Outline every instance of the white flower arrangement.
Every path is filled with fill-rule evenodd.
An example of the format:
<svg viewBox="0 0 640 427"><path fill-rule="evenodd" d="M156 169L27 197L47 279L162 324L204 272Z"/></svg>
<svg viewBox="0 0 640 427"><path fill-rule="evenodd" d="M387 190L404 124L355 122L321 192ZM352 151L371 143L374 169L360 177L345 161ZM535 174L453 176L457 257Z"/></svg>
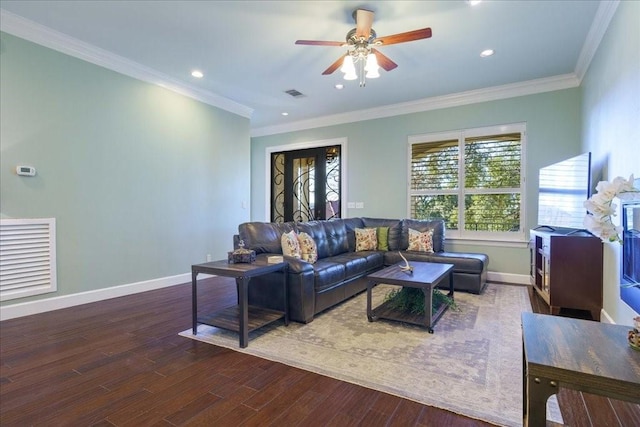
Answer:
<svg viewBox="0 0 640 427"><path fill-rule="evenodd" d="M583 203L588 212L584 220L584 224L587 230L604 241L623 243L620 234L622 231L622 227L613 225L612 219L616 214L617 205L612 202L615 197L624 200L631 200L640 199L640 189L633 188L634 177L632 174L628 181L621 177L616 177L612 182L604 181L599 182L596 187L596 194L592 195L588 200Z"/></svg>

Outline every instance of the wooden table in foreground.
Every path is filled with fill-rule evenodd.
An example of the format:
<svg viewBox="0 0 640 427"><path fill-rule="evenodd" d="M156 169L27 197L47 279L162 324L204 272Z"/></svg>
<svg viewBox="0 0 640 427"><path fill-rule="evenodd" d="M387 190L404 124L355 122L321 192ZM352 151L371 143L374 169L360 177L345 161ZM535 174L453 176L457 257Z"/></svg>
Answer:
<svg viewBox="0 0 640 427"><path fill-rule="evenodd" d="M284 262L271 264L261 259L249 264L245 263L231 264L225 260L192 265L192 333L197 336L197 324L201 323L237 332L239 333L239 342L241 349L248 346L248 333L265 325L284 317L285 325L289 324L287 284L287 275L288 263ZM238 305L223 309L198 318L197 297L197 277L199 273L230 277L234 277L236 281L238 294ZM250 278L282 270L284 292L283 311L273 310L261 307L249 306L248 301L248 291Z"/></svg>
<svg viewBox="0 0 640 427"><path fill-rule="evenodd" d="M533 427L546 426L546 402L551 395L558 392L559 387L563 387L616 399L640 403L640 353L628 345L627 334L631 327L541 314L523 313L522 317L524 374L523 379L525 426Z"/></svg>
<svg viewBox="0 0 640 427"><path fill-rule="evenodd" d="M400 269L400 264L390 266L371 274L367 276L367 318L371 321L381 318L414 324L425 327L429 333L433 333L433 326L449 306L443 303L433 313L432 304L433 289L444 279L449 277L449 291L448 296L452 299L454 298L453 275L454 265L441 263L413 262L409 264L413 267L413 272L406 272ZM422 289L425 296L425 314L421 315L404 312L388 307L388 303L384 303L374 309L372 305L372 289L378 284L388 284Z"/></svg>

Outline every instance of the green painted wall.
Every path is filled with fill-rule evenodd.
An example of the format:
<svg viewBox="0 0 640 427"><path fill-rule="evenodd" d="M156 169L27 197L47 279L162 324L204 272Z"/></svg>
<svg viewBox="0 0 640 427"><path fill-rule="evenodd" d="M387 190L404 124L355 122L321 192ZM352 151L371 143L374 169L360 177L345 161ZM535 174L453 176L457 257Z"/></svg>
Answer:
<svg viewBox="0 0 640 427"><path fill-rule="evenodd" d="M267 147L337 138L347 138L347 183L348 201L364 202L364 209L349 209L347 216L365 216L403 218L408 216L407 205L408 136L436 132L523 122L527 122L527 143L525 165L527 177L526 211L528 228L536 225L538 168L581 153L580 109L581 101L581 90L576 88L533 95L392 117L253 138L251 144L252 193L251 220L265 221L265 153ZM489 253L491 271L529 275L529 254L524 242L518 247L455 243L447 247L451 250Z"/></svg>
<svg viewBox="0 0 640 427"><path fill-rule="evenodd" d="M186 273L194 262L204 262L207 254L223 259L230 248L238 223L249 219L248 204L251 197L248 167L250 156L250 124L248 119L74 58L3 33L0 40L0 124L0 210L2 217L25 218L54 217L57 221L58 293L10 301L6 304L109 287ZM17 164L36 166L38 173L34 178L18 177L14 171Z"/></svg>
<svg viewBox="0 0 640 427"><path fill-rule="evenodd" d="M596 54L593 59L583 81L583 133L584 137L583 150L593 152L594 162L599 169L602 180L611 180L618 176L628 178L631 173L640 178L640 25L640 2L622 1L619 5ZM620 244L604 243L604 309L616 323L632 325L632 319L640 313L636 313L620 299L620 282L621 248ZM620 224L618 215L615 221L616 225Z"/></svg>

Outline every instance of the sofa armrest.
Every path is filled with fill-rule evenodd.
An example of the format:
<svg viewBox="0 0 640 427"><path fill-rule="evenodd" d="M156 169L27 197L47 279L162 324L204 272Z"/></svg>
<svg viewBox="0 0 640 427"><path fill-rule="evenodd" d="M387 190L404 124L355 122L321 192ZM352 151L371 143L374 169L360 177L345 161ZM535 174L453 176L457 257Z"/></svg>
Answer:
<svg viewBox="0 0 640 427"><path fill-rule="evenodd" d="M289 267L287 271L288 287L289 314L290 320L306 323L312 321L315 311L314 269L312 264L290 256L283 256L284 261L288 263ZM281 288L282 272L253 277L249 292L249 303L281 311L283 297ZM277 255L282 256L281 254L267 253L257 254L257 258L266 260L268 256Z"/></svg>
<svg viewBox="0 0 640 427"><path fill-rule="evenodd" d="M309 272L313 273L314 270L312 264L309 263L298 258L293 257L289 256L283 256L284 260L289 263L289 273L292 274L309 273Z"/></svg>

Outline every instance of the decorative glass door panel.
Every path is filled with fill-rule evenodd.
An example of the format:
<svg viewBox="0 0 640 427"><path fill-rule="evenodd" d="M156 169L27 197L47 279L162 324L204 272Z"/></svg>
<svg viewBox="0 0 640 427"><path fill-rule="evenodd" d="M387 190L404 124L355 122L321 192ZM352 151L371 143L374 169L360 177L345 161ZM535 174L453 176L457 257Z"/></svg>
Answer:
<svg viewBox="0 0 640 427"><path fill-rule="evenodd" d="M330 146L310 149L273 153L271 160L272 189L271 194L271 222L299 221L303 222L312 220L337 218L341 217L340 208L340 191L341 169L340 146Z"/></svg>

